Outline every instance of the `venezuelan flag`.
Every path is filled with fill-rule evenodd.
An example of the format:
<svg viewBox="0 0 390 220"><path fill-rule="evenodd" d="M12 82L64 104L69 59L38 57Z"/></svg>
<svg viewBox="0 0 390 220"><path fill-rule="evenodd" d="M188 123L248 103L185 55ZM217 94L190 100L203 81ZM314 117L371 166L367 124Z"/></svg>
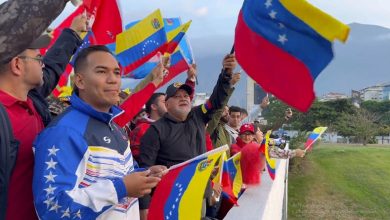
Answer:
<svg viewBox="0 0 390 220"><path fill-rule="evenodd" d="M182 53L187 61L187 63L192 64L194 63L194 59L191 45L186 35L185 34L179 42L179 46ZM170 34L168 33L177 29L182 25L182 20L178 17L174 18L165 18L163 19L164 23L164 27L167 34L168 35ZM130 28L139 22L140 21L134 21L128 24L127 24L125 28L128 29Z"/></svg>
<svg viewBox="0 0 390 220"><path fill-rule="evenodd" d="M230 158L224 163L222 177L222 186L224 194L228 196L230 200L236 204L237 204L237 200L241 191L243 183L242 179L241 164L240 166L241 153L236 154Z"/></svg>
<svg viewBox="0 0 390 220"><path fill-rule="evenodd" d="M222 183L222 176L224 164L227 159L227 157L226 152L223 152L219 160L218 167L218 172L215 176L212 181L214 183Z"/></svg>
<svg viewBox="0 0 390 220"><path fill-rule="evenodd" d="M267 0L263 1L255 0L245 0L239 14L235 34L235 48L237 61L248 74L267 91L272 93L278 98L301 111L308 111L315 97L313 87L314 81L320 73L329 63L333 59L332 42L336 39L346 42L349 32L349 27L314 7L304 0Z"/></svg>
<svg viewBox="0 0 390 220"><path fill-rule="evenodd" d="M74 65L74 63L77 57L79 52L84 49L92 45L98 44L97 43L94 33L90 30L89 30L85 36L83 38L83 42L78 48L72 57L70 62L69 62L73 67Z"/></svg>
<svg viewBox="0 0 390 220"><path fill-rule="evenodd" d="M271 158L269 154L269 149L270 135L272 131L268 131L265 136L265 150L266 164L268 172L272 180L276 179L275 178L276 162L276 160Z"/></svg>
<svg viewBox="0 0 390 220"><path fill-rule="evenodd" d="M184 36L189 27L190 27L191 21L188 22L171 31L167 32L168 43L166 51L168 53L173 53L177 47Z"/></svg>
<svg viewBox="0 0 390 220"><path fill-rule="evenodd" d="M321 136L327 129L327 127L318 127L314 129L309 136L306 142L304 148L305 146L305 151L307 151L311 149L313 144L314 144L317 139L321 137Z"/></svg>
<svg viewBox="0 0 390 220"><path fill-rule="evenodd" d="M129 29L117 35L116 39L115 54L125 73L130 72L140 66L159 52L163 53L166 47L167 39L164 27L164 23L161 14L160 10L157 10L133 26Z"/></svg>
<svg viewBox="0 0 390 220"><path fill-rule="evenodd" d="M184 35L180 41L179 43L179 47L182 53L188 64L193 64L194 62L192 48L186 34L184 34ZM180 18L165 18L164 21L166 32L168 33L178 28L182 23Z"/></svg>
<svg viewBox="0 0 390 220"><path fill-rule="evenodd" d="M171 64L168 70L169 70L167 76L166 74L162 83L161 83L159 87L163 86L181 73L188 70L189 69L189 65L183 55L181 51L182 50L177 49L171 56Z"/></svg>
<svg viewBox="0 0 390 220"><path fill-rule="evenodd" d="M173 219L181 219L185 220L190 219L201 219L202 202L206 186L209 182L210 175L214 168L215 164L222 154L229 147L222 147L208 152L188 161L174 166L170 168L168 174L166 174L158 185L153 195L149 210L148 219L152 220Z"/></svg>

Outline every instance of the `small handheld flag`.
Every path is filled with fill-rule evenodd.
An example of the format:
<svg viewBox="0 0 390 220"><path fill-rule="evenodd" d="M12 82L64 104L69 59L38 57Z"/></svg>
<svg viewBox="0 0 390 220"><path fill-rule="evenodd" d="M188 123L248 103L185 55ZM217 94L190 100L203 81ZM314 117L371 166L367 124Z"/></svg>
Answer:
<svg viewBox="0 0 390 220"><path fill-rule="evenodd" d="M312 146L318 138L320 138L323 133L327 130L327 127L318 127L314 129L309 136L306 142L304 148L305 146L305 151L307 151L311 150Z"/></svg>
<svg viewBox="0 0 390 220"><path fill-rule="evenodd" d="M275 178L276 162L276 160L270 157L269 152L269 148L270 136L272 132L273 131L267 131L266 135L265 136L265 148L266 164L268 172L272 180L276 179Z"/></svg>
<svg viewBox="0 0 390 220"><path fill-rule="evenodd" d="M149 210L148 219L152 220L175 219L201 219L201 213L203 196L211 174L218 159L229 147L225 146L213 150L177 165L170 167L168 172L161 180L156 189L152 198Z"/></svg>

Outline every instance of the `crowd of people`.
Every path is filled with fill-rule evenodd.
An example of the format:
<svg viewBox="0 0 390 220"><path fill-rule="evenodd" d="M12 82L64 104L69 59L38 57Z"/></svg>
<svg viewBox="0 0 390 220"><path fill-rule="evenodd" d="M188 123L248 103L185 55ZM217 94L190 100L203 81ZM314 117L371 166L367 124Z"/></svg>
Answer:
<svg viewBox="0 0 390 220"><path fill-rule="evenodd" d="M242 151L244 159L248 153L258 152L259 166L255 169L264 170L263 132L244 108L227 105L237 83L240 79L240 73L234 72L237 64L234 54L227 54L222 61L222 68L210 97L204 104L192 107L197 71L196 65L190 65L185 83L174 82L168 86L165 93L155 91L164 80L164 72L169 68L169 59L162 60L130 95L121 93L121 70L115 57L106 46L99 45L91 46L78 53L74 63L73 91L71 96L61 100L47 102L67 64L82 42L80 34L88 29L85 15L76 16L69 28L64 29L54 45L42 56L39 49L46 47L50 41L46 35L38 36L63 9L65 0L51 2L61 2L42 18L43 10L48 10L51 1L41 0L43 4L23 18L10 18L6 22L25 20L25 30L12 31L11 26L8 35L1 31L0 98L0 145L0 187L0 219L117 219L147 219L149 205L153 190L170 167L224 145L230 146L229 157ZM202 215L205 219L221 218L219 213L221 185L209 183L204 195ZM304 151L270 148L270 156L277 158L288 158L304 155ZM7 1L1 5L0 11L8 9L20 1ZM265 109L269 103L267 96L258 109ZM290 109L281 123L293 116ZM20 13L28 9L14 6ZM41 22L31 20L35 15ZM24 38L23 44L14 40Z"/></svg>

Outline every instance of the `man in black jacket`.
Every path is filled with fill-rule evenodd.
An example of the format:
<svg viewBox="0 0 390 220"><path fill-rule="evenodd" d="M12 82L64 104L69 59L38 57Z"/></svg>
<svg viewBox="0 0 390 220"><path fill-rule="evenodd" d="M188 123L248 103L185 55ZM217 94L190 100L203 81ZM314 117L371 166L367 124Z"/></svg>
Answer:
<svg viewBox="0 0 390 220"><path fill-rule="evenodd" d="M223 65L224 69L220 75L209 100L204 104L192 108L190 98L193 92L192 88L186 84L176 83L172 84L167 88L166 95L166 101L167 113L157 121L153 123L141 139L140 152L140 167L149 167L153 165L163 165L167 167L177 164L202 154L206 152L205 129L207 124L210 120L214 112L222 107L225 100L228 96L228 92L232 86L230 83L232 72L236 65L236 60L234 55L228 55L224 58ZM206 189L205 197L211 196L211 187ZM149 198L144 196L142 203L147 206Z"/></svg>
<svg viewBox="0 0 390 220"><path fill-rule="evenodd" d="M9 62L0 64L0 102L5 108L12 126L12 132L19 145L1 145L0 158L0 219L36 219L32 196L32 178L34 159L33 154L32 143L36 136L50 121L50 115L45 98L50 94L57 84L61 74L63 73L71 57L83 40L78 36L82 31L86 31L86 17L82 15L75 18L70 29L64 29L62 33L54 45L49 50L44 58L40 55L39 48L47 47L49 40L46 35L39 38L31 44L28 48L11 59Z"/></svg>
<svg viewBox="0 0 390 220"><path fill-rule="evenodd" d="M168 167L182 162L197 156L206 152L205 135L205 128L211 116L216 110L221 108L228 95L228 91L231 87L230 83L232 72L236 65L235 55L227 55L223 61L224 71L220 74L216 85L208 101L204 104L191 108L190 96L193 92L192 88L185 84L176 83L172 84L167 88L166 95L166 101L167 113L160 119L151 125L141 140L140 152L140 165L146 167L154 165L164 165Z"/></svg>

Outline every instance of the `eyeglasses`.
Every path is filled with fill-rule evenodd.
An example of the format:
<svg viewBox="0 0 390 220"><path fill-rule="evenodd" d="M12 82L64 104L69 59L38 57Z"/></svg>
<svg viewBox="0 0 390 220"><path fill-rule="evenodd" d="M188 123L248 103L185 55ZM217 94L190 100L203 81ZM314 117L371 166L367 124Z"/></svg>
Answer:
<svg viewBox="0 0 390 220"><path fill-rule="evenodd" d="M23 56L18 56L18 58L23 59L29 59L37 61L42 67L44 66L43 59L43 57L33 57L22 55Z"/></svg>

